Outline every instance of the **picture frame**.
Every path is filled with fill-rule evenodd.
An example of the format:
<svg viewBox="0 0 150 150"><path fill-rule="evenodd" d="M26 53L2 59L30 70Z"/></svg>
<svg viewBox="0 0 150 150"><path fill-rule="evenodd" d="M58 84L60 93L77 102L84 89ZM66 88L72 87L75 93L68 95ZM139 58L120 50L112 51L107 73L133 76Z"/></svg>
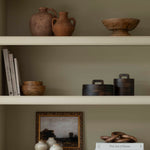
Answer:
<svg viewBox="0 0 150 150"><path fill-rule="evenodd" d="M54 132L55 137L54 137L57 142L63 146L63 150L83 150L83 112L36 112L36 141L37 143L40 139L40 132L41 132L45 129L47 129Z"/></svg>

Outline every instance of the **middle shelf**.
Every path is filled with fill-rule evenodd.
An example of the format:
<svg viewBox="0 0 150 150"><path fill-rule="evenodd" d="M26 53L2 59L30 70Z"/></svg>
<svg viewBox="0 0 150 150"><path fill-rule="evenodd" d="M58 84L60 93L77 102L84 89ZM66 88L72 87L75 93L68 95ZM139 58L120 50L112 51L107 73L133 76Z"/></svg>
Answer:
<svg viewBox="0 0 150 150"><path fill-rule="evenodd" d="M0 105L150 105L150 96L91 96L93 97L89 96L0 96Z"/></svg>

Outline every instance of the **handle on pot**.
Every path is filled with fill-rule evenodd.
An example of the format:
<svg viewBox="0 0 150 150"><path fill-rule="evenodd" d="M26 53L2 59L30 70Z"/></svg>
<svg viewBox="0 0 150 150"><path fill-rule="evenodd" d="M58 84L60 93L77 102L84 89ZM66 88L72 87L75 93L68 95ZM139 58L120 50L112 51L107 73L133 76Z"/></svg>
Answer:
<svg viewBox="0 0 150 150"><path fill-rule="evenodd" d="M73 25L75 28L76 22L77 21L73 18L68 19L71 21L73 21Z"/></svg>
<svg viewBox="0 0 150 150"><path fill-rule="evenodd" d="M54 20L56 24L58 18L52 18L52 30L54 26Z"/></svg>
<svg viewBox="0 0 150 150"><path fill-rule="evenodd" d="M53 17L57 17L57 12L52 8L48 8L48 11L50 11L54 13L55 14L51 16Z"/></svg>
<svg viewBox="0 0 150 150"><path fill-rule="evenodd" d="M131 78L129 76L129 74L119 74L119 78L121 79L123 77L127 77L127 79Z"/></svg>
<svg viewBox="0 0 150 150"><path fill-rule="evenodd" d="M102 86L104 83L104 81L102 80L94 80L93 79L92 84L101 83Z"/></svg>

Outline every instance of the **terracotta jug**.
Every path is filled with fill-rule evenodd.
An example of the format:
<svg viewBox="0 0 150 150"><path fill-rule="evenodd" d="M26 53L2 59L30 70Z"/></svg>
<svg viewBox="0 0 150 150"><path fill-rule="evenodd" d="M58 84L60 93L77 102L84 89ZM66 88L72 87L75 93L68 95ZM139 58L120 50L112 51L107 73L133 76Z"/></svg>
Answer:
<svg viewBox="0 0 150 150"><path fill-rule="evenodd" d="M55 10L51 8L41 7L39 8L39 12L32 15L31 19L30 20L30 29L33 36L47 36L52 35L52 19L53 17L57 17L57 14ZM47 11L50 11L54 13L54 15L53 15Z"/></svg>
<svg viewBox="0 0 150 150"><path fill-rule="evenodd" d="M53 18L52 21L52 28L55 36L71 36L74 31L76 23L76 22L74 18L68 18L68 12L60 12L59 14L59 18Z"/></svg>

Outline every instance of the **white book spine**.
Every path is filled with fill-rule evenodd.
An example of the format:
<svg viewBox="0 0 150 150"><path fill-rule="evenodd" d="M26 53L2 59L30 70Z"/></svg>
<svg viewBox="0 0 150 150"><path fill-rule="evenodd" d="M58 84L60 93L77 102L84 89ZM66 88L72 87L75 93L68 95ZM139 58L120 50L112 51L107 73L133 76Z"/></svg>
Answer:
<svg viewBox="0 0 150 150"><path fill-rule="evenodd" d="M14 58L14 62L15 70L16 79L17 87L17 94L19 97L20 93L20 80L19 75L18 62L16 58Z"/></svg>
<svg viewBox="0 0 150 150"><path fill-rule="evenodd" d="M3 53L4 59L5 69L7 82L9 95L12 96L13 96L13 94L12 81L10 71L10 67L8 55L8 49L3 49Z"/></svg>
<svg viewBox="0 0 150 150"><path fill-rule="evenodd" d="M9 54L9 56L10 68L12 79L12 84L14 95L17 96L18 95L17 92L17 85L15 72L14 63L13 54Z"/></svg>
<svg viewBox="0 0 150 150"><path fill-rule="evenodd" d="M96 150L144 150L144 143L96 143Z"/></svg>

